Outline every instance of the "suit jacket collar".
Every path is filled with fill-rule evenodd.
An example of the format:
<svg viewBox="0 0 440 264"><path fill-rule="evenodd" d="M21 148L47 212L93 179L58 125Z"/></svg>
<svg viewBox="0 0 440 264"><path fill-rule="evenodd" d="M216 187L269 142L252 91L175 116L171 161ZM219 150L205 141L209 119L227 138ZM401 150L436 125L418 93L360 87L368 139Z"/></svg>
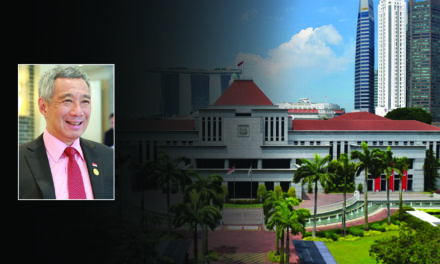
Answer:
<svg viewBox="0 0 440 264"><path fill-rule="evenodd" d="M31 142L27 146L28 151L25 156L30 168L36 173L33 173L35 179L43 195L43 199L56 199L54 186L51 172L45 146L44 144L43 135L40 135L38 138Z"/></svg>
<svg viewBox="0 0 440 264"><path fill-rule="evenodd" d="M104 167L99 165L103 164L102 159L96 151L96 146L91 141L80 138L80 142L81 146L87 166L88 171L93 192L94 198L96 199L104 196L104 187L102 183L104 171Z"/></svg>

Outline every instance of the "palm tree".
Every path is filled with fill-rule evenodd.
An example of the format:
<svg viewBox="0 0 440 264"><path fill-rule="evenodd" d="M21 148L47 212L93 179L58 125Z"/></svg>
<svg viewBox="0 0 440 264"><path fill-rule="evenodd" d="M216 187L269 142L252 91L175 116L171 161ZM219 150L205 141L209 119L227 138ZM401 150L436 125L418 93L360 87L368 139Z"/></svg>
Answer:
<svg viewBox="0 0 440 264"><path fill-rule="evenodd" d="M280 201L284 199L287 195L286 193L277 194L277 192L271 190L266 193L266 194L263 205L264 223L267 226L270 218L274 211L276 206L280 203ZM279 238L277 234L276 239L276 253L274 254L278 255L280 254L279 249ZM273 230L273 228L268 228L269 230Z"/></svg>
<svg viewBox="0 0 440 264"><path fill-rule="evenodd" d="M194 182L188 186L185 192L184 200L188 200L188 195L192 190L196 190L200 195L200 203L203 205L213 205L219 209L223 209L223 196L224 192L221 184L223 181L223 176L216 174L208 175L206 178L192 170L188 170ZM202 243L205 255L208 251L208 226L202 226ZM220 217L218 220L222 219Z"/></svg>
<svg viewBox="0 0 440 264"><path fill-rule="evenodd" d="M328 172L328 164L331 158L331 155L328 155L321 159L321 157L317 154L315 154L313 161L306 159L301 159L301 165L294 174L293 181L298 184L301 180L301 184L303 185L307 183L315 183L315 195L314 212L313 227L312 236L315 237L316 235L316 224L317 208L317 204L318 180L323 187L329 181L331 181L333 174Z"/></svg>
<svg viewBox="0 0 440 264"><path fill-rule="evenodd" d="M166 193L167 201L168 231L169 236L171 229L170 200L170 194L178 192L179 186L183 192L185 187L185 186L191 182L187 171L179 167L180 163L187 161L187 159L182 157L173 160L164 152L159 151L158 155L158 159L155 161L151 161L145 165L146 169L144 170L146 173L146 179L145 183L154 187L158 189L161 189L163 193Z"/></svg>
<svg viewBox="0 0 440 264"><path fill-rule="evenodd" d="M270 231L276 228L277 245L279 239L281 242L280 263L284 263L284 249L286 244L286 258L288 261L290 257L289 244L290 246L289 231L290 228L292 234L296 235L300 233L305 233L305 229L306 219L311 216L309 209L301 209L295 210L294 207L299 205L299 201L295 198L289 197L288 198L285 192L281 199L276 200L273 204L275 205L268 215L269 220L267 222L267 226ZM286 229L286 243L284 244L284 233Z"/></svg>
<svg viewBox="0 0 440 264"><path fill-rule="evenodd" d="M390 204L389 181L394 171L394 164L393 153L391 150L390 146L388 146L386 151L377 151L376 156L377 158L372 170L376 172L377 173L376 177L380 177L380 176L384 171L385 173L386 182L387 202L387 224L390 225L391 221L390 208Z"/></svg>
<svg viewBox="0 0 440 264"><path fill-rule="evenodd" d="M346 236L346 206L347 178L352 179L353 179L355 175L357 170L357 166L355 162L351 161L346 153L342 153L339 158L338 160L332 160L329 165L329 170L339 176L339 177L343 177L344 181L344 198L343 205L342 226L342 236Z"/></svg>
<svg viewBox="0 0 440 264"><path fill-rule="evenodd" d="M275 209L270 212L270 216L268 221L267 224L268 229L271 230L276 229L276 234L277 240L281 240L280 263L281 264L285 263L284 262L284 230L287 226L287 222L289 217L289 212L290 212L287 207L287 203L283 199L276 202L275 203Z"/></svg>
<svg viewBox="0 0 440 264"><path fill-rule="evenodd" d="M364 183L364 227L367 232L369 228L368 225L368 193L367 189L368 183L368 171L374 167L377 152L381 150L377 149L373 149L373 151L370 151L366 142L362 142L362 152L355 150L351 152L351 159L354 160L356 159L360 161L357 164L358 169L357 174L358 177L363 170L365 172Z"/></svg>
<svg viewBox="0 0 440 264"><path fill-rule="evenodd" d="M306 219L311 216L309 209L301 209L295 210L294 207L300 205L299 201L295 198L290 197L284 200L287 210L285 210L286 220L286 258L289 262L290 256L290 241L289 228L294 236L300 233L304 234L305 232Z"/></svg>
<svg viewBox="0 0 440 264"><path fill-rule="evenodd" d="M188 201L183 203L179 203L174 205L169 210L175 215L173 223L175 227L180 227L187 223L192 231L193 229L194 243L194 263L197 263L198 255L197 248L197 225L207 225L212 231L217 225L217 219L221 218L221 214L219 209L215 206L208 205L204 205L201 201L201 195L196 189L192 189L188 194ZM202 249L202 264L204 260L204 253Z"/></svg>
<svg viewBox="0 0 440 264"><path fill-rule="evenodd" d="M395 169L398 173L400 181L399 200L399 219L401 222L403 217L402 202L402 192L403 186L402 181L403 183L403 178L404 174L408 171L409 165L409 161L407 157L403 157L399 158L395 157L397 158L394 158L394 167Z"/></svg>

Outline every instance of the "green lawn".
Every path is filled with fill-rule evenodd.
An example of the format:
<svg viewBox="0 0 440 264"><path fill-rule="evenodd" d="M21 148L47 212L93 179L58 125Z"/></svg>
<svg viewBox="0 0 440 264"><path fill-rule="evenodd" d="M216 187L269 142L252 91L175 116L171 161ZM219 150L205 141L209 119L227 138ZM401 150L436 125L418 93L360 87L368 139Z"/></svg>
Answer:
<svg viewBox="0 0 440 264"><path fill-rule="evenodd" d="M399 231L388 231L390 232L385 232L378 236L372 237L364 237L359 240L355 241L341 241L326 243L327 246L330 251L338 264L352 264L359 264L376 263L375 259L369 256L369 250L371 245L373 244L375 240L388 236L397 236Z"/></svg>
<svg viewBox="0 0 440 264"><path fill-rule="evenodd" d="M263 206L263 204L262 203L246 204L238 204L224 203L224 208L262 208Z"/></svg>

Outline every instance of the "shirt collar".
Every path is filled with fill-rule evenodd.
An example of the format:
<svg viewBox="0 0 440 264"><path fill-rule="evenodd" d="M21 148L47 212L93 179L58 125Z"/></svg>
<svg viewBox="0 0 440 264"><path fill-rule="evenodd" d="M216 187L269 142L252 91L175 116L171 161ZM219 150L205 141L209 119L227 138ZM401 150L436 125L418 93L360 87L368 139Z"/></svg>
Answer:
<svg viewBox="0 0 440 264"><path fill-rule="evenodd" d="M45 146L47 152L56 163L59 159L60 159L64 152L65 148L69 146L54 136L50 134L46 129L43 134L43 138ZM81 158L84 160L83 153L80 145L80 141L79 138L75 140L71 146L77 150Z"/></svg>

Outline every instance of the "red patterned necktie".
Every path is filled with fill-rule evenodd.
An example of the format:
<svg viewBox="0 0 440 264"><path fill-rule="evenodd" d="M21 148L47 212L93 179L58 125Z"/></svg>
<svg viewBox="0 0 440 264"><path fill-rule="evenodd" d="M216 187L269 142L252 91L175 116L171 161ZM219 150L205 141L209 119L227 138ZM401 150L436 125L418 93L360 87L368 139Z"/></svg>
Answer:
<svg viewBox="0 0 440 264"><path fill-rule="evenodd" d="M67 172L68 176L68 183L69 199L86 199L86 196L82 177L80 169L75 159L75 154L77 151L72 147L67 147L64 152L68 157L69 159L68 164L68 168Z"/></svg>

